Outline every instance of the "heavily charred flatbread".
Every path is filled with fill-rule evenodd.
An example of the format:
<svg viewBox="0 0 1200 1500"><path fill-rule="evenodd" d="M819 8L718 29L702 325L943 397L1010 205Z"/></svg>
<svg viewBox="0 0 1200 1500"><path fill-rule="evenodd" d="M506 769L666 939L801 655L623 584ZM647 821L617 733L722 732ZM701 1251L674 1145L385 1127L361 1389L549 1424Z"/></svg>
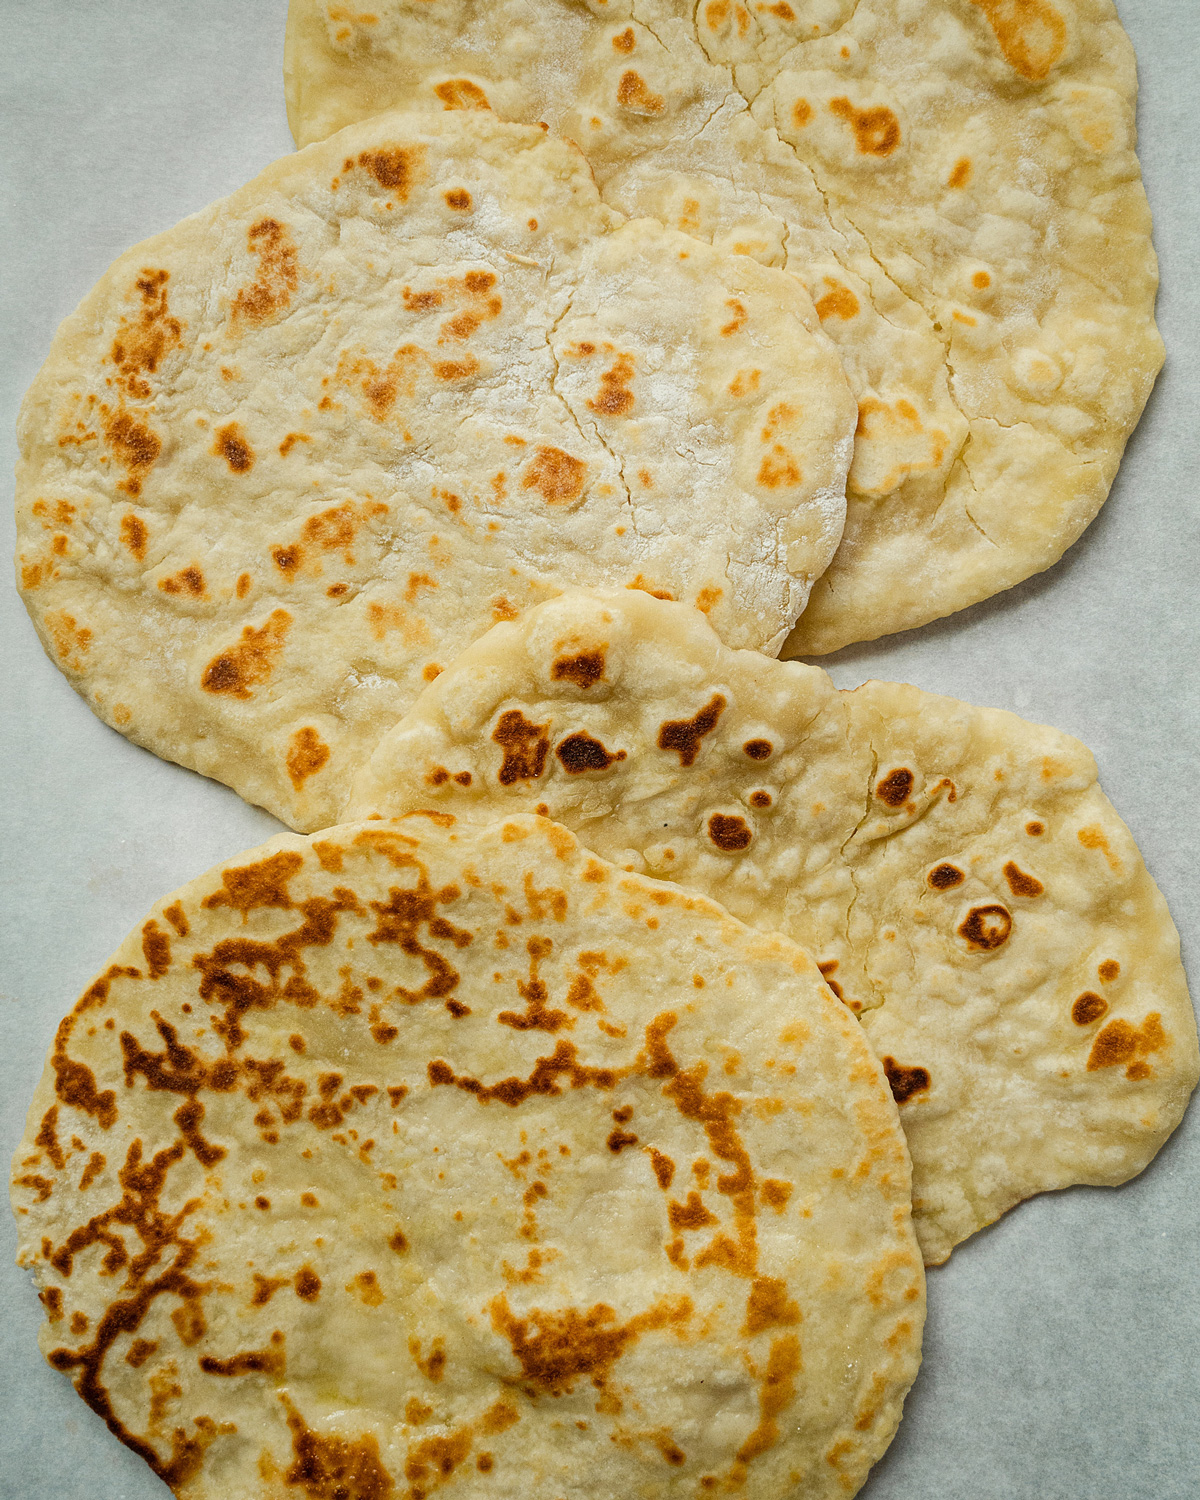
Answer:
<svg viewBox="0 0 1200 1500"><path fill-rule="evenodd" d="M845 536L837 558L819 583L785 654L818 653L926 622L994 594L1055 562L1100 509L1163 357L1152 315L1158 274L1135 146L1136 62L1111 0L782 0L385 0L362 10L328 0L291 0L286 58L289 116L300 144L396 102L438 110L492 110L507 118L548 121L587 153L606 201L798 274L844 359L860 414Z"/></svg>
<svg viewBox="0 0 1200 1500"><path fill-rule="evenodd" d="M297 828L331 824L356 768L432 676L493 622L582 581L645 589L698 604L734 644L776 652L837 545L856 414L837 358L796 280L647 221L627 224L601 201L580 152L532 127L502 123L489 113L384 117L270 167L239 192L124 255L62 327L22 410L17 494L20 583L47 652L102 718L141 745L229 784Z"/></svg>
<svg viewBox="0 0 1200 1500"><path fill-rule="evenodd" d="M47 1314L41 1347L115 1432L186 1500L301 1493L366 1500L430 1495L560 1497L688 1496L730 1486L749 1497L853 1495L890 1438L918 1364L925 1284L910 1217L908 1154L882 1070L808 956L785 939L749 930L707 899L613 868L549 821L524 816L481 829L436 812L273 840L162 901L61 1022L14 1164L21 1262L33 1268Z"/></svg>
<svg viewBox="0 0 1200 1500"><path fill-rule="evenodd" d="M1030 1194L1075 1183L1119 1184L1145 1167L1179 1121L1198 1076L1197 1037L1175 927L1128 831L1097 784L1094 758L1076 739L1008 714L880 681L839 693L820 669L725 649L697 612L635 595L557 600L489 633L434 684L379 748L359 782L349 815L389 811L418 795L462 815L536 806L620 866L674 879L720 901L745 922L786 932L812 952L835 992L857 1013L892 1082L914 1161L914 1214L927 1263L944 1261L954 1245Z"/></svg>

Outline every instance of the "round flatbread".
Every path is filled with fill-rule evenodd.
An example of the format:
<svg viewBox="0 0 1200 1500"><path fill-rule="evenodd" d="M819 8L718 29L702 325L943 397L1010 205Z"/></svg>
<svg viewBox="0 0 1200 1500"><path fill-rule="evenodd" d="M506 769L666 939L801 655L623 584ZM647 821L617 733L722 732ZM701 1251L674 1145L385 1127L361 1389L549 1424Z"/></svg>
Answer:
<svg viewBox="0 0 1200 1500"><path fill-rule="evenodd" d="M21 412L17 499L20 584L47 651L104 720L152 751L219 779L297 828L331 824L354 770L432 676L495 621L580 582L644 588L699 605L733 644L776 652L839 541L856 411L837 358L796 280L647 221L626 224L600 201L583 156L535 127L503 124L489 113L383 117L272 166L237 193L123 256L63 325Z"/></svg>
<svg viewBox="0 0 1200 1500"><path fill-rule="evenodd" d="M672 878L720 901L746 923L785 932L812 952L834 991L856 1012L890 1076L913 1157L915 1221L928 1264L943 1261L955 1245L1030 1194L1075 1183L1119 1184L1145 1167L1180 1120L1200 1069L1194 1018L1173 923L1128 831L1097 784L1094 758L1076 739L1013 715L882 682L839 693L820 669L726 649L695 611L631 594L565 597L489 633L437 681L381 745L359 782L348 816L390 811L417 796L462 815L531 806L569 826L593 848L622 867Z"/></svg>
<svg viewBox="0 0 1200 1500"><path fill-rule="evenodd" d="M1135 57L1111 0L785 0L777 5L731 0L385 0L361 12L329 0L291 0L285 65L290 121L301 144L392 103L550 122L585 150L606 201L799 275L843 358L860 410L845 537L784 654L818 653L932 620L989 596L1054 563L1100 509L1164 355L1152 316L1158 274L1135 146Z"/></svg>
<svg viewBox="0 0 1200 1500"><path fill-rule="evenodd" d="M549 821L525 816L479 829L437 812L278 838L160 902L61 1023L14 1162L21 1263L33 1268L47 1314L41 1347L112 1429L185 1500L283 1494L390 1500L447 1489L464 1496L682 1497L732 1487L749 1497L854 1495L893 1433L919 1361L925 1283L910 1218L908 1153L882 1070L808 956L787 940L748 929L706 899L613 868Z"/></svg>

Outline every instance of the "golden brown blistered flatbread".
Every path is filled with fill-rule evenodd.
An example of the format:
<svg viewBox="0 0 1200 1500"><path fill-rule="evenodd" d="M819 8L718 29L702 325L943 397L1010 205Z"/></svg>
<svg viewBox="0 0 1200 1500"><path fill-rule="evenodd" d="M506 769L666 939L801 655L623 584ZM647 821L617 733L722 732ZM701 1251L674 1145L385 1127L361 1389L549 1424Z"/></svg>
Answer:
<svg viewBox="0 0 1200 1500"><path fill-rule="evenodd" d="M304 1494L350 1500L415 1500L436 1493L606 1500L719 1492L825 1500L854 1494L891 1437L919 1361L925 1282L910 1215L908 1154L882 1069L808 956L788 940L746 928L709 900L607 865L550 821L524 816L480 829L428 812L276 840L198 879L157 906L60 1024L13 1168L21 1263L33 1268L47 1314L41 1348L113 1430L185 1500Z"/></svg>
<svg viewBox="0 0 1200 1500"><path fill-rule="evenodd" d="M1075 1183L1118 1184L1144 1168L1180 1120L1200 1068L1193 1014L1172 919L1130 835L1097 784L1094 758L1076 739L1011 715L884 682L839 693L820 669L725 649L696 611L635 595L567 596L489 633L442 675L380 746L359 782L347 816L386 813L418 795L463 817L532 806L572 828L591 848L625 868L668 877L715 898L746 923L787 933L815 956L833 989L860 1018L890 1077L914 1158L914 1217L928 1264L943 1261L955 1245L1030 1194Z"/></svg>
<svg viewBox="0 0 1200 1500"><path fill-rule="evenodd" d="M395 102L439 110L492 110L506 118L547 121L585 150L606 201L799 275L843 358L860 410L845 537L784 654L818 653L928 621L990 596L1055 562L1098 512L1164 356L1152 316L1158 274L1135 147L1135 58L1111 0L756 0L384 0L361 10L328 0L291 0L285 65L290 122L301 145Z"/></svg>
<svg viewBox="0 0 1200 1500"><path fill-rule="evenodd" d="M626 224L601 202L582 155L536 128L502 123L489 113L383 117L272 166L237 193L123 256L64 324L22 410L17 494L20 584L47 651L106 722L157 753L217 778L298 828L331 824L359 764L434 674L495 621L580 582L643 588L698 604L733 644L776 652L839 541L856 412L837 357L796 280L647 221Z"/></svg>

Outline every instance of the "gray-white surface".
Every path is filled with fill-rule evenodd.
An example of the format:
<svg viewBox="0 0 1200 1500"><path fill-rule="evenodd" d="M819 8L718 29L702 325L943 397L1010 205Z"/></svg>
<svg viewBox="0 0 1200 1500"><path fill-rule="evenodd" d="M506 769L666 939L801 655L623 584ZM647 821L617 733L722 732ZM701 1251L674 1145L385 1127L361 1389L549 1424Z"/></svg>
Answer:
<svg viewBox="0 0 1200 1500"><path fill-rule="evenodd" d="M1122 0L1120 8L1141 60L1141 155L1154 213L1163 284L1158 311L1169 360L1102 516L1055 570L948 621L825 660L841 687L879 676L1006 708L1076 733L1097 755L1105 789L1130 825L1175 915L1193 976L1200 956L1200 689L1198 434L1200 283L1194 264L1200 221L1195 119L1200 87L1199 0ZM1200 1491L1200 1112L1195 1108L1149 1172L1119 1191L1077 1189L1025 1203L930 1274L925 1362L897 1440L862 1494L876 1500L1192 1500ZM12 474L15 411L61 320L120 251L229 191L289 149L280 73L286 0L0 0L0 143L4 197L0 383L0 473ZM277 824L226 789L138 750L96 720L43 655L14 590L0 592L5 813L0 1064L3 1157L11 1151L56 1022L118 942L161 894L276 831ZM13 1224L0 1215L0 1265L4 1335L0 1351L0 1496L23 1500L148 1500L168 1492L41 1360L34 1337L42 1313L26 1275L12 1267ZM12 553L11 481L4 480L2 552Z"/></svg>

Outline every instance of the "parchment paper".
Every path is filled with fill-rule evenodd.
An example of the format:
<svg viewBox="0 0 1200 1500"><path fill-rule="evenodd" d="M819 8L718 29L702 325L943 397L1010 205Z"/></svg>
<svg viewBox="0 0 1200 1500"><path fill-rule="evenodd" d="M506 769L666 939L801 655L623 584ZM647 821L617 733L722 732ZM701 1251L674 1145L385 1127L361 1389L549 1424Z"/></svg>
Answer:
<svg viewBox="0 0 1200 1500"><path fill-rule="evenodd" d="M1122 0L1120 10L1141 59L1141 156L1155 216L1163 283L1158 312L1169 360L1104 512L1056 569L938 625L824 659L841 687L879 676L1015 711L1075 733L1096 752L1105 788L1133 831L1172 908L1195 977L1200 935L1200 699L1195 668L1200 655L1197 394L1200 389L1200 293L1195 244L1200 225L1196 122L1200 83L1199 0ZM925 1362L899 1435L862 1494L872 1500L1194 1500L1200 1486L1200 1114L1196 1108L1150 1170L1120 1191L1077 1189L1027 1202L930 1274ZM284 115L281 69L285 0L0 0L0 146L4 201L0 382L0 474L12 475L15 411L61 319L122 250L233 189L291 146ZM6 1162L57 1021L115 946L159 895L276 831L275 822L224 788L138 750L97 721L43 655L15 592L0 584L4 854L0 991L0 1126ZM14 1225L0 1212L0 1496L32 1500L150 1500L168 1491L43 1362L34 1341L41 1310L26 1274L13 1267ZM11 478L0 481L4 555L12 555Z"/></svg>

